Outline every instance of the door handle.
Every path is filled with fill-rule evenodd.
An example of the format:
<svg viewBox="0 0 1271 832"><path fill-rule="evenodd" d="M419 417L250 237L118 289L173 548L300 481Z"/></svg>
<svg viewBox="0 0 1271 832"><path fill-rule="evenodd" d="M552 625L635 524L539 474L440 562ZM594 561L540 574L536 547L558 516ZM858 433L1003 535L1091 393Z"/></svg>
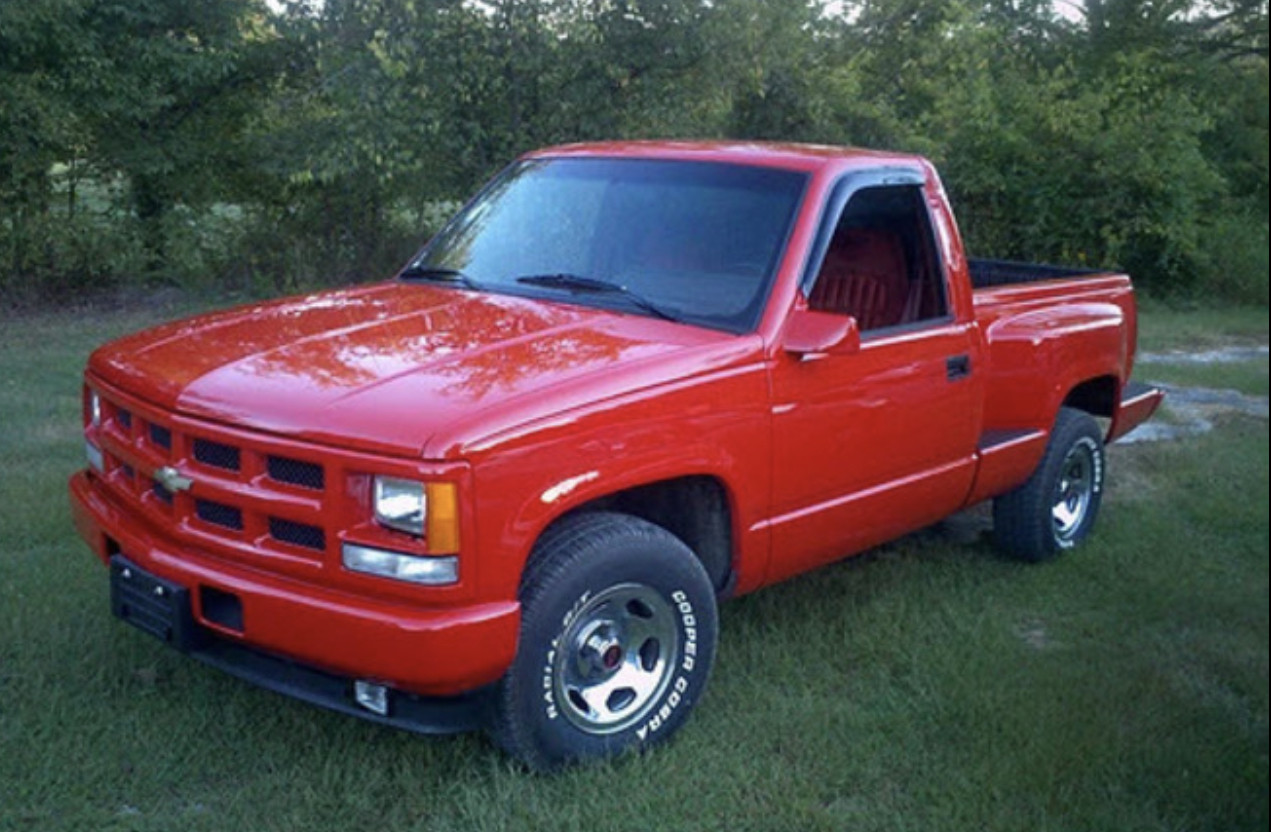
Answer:
<svg viewBox="0 0 1271 832"><path fill-rule="evenodd" d="M969 355L964 354L953 356L946 359L946 373L948 381L955 381L970 376L971 372L971 364Z"/></svg>

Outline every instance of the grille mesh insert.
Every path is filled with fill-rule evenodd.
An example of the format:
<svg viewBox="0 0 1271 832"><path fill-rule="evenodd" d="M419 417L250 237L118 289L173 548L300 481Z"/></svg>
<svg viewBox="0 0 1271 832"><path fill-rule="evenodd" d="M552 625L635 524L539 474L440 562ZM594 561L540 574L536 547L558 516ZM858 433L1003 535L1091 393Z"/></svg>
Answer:
<svg viewBox="0 0 1271 832"><path fill-rule="evenodd" d="M323 490L325 485L324 471L321 465L278 456L269 456L267 460L267 468L269 476L276 481L314 490Z"/></svg>
<svg viewBox="0 0 1271 832"><path fill-rule="evenodd" d="M152 443L166 449L170 449L172 445L172 435L170 430L159 425L151 424L149 430L150 439Z"/></svg>
<svg viewBox="0 0 1271 832"><path fill-rule="evenodd" d="M195 439L193 445L194 458L198 461L206 465L232 471L240 471L241 463L241 454L238 448L209 440L203 439Z"/></svg>
<svg viewBox="0 0 1271 832"><path fill-rule="evenodd" d="M276 540L293 545L314 550L325 550L325 534L322 528L279 518L270 517L269 522L270 535Z"/></svg>
<svg viewBox="0 0 1271 832"><path fill-rule="evenodd" d="M196 500L195 507L197 515L202 521L240 532L243 528L243 517L240 509L212 501L204 500Z"/></svg>

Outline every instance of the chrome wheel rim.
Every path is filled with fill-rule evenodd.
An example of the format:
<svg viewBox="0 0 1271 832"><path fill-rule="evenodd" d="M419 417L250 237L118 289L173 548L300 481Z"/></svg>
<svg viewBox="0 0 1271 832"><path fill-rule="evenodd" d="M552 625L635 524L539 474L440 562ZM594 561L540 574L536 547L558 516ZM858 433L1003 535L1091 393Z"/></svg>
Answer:
<svg viewBox="0 0 1271 832"><path fill-rule="evenodd" d="M1064 457L1052 507L1052 516L1056 538L1062 541L1070 540L1081 527L1088 513L1094 492L1096 467L1092 448L1083 442L1073 446Z"/></svg>
<svg viewBox="0 0 1271 832"><path fill-rule="evenodd" d="M553 694L562 714L574 725L591 734L609 734L621 731L645 718L666 691L680 656L679 637L675 609L649 586L631 583L614 586L587 600L567 624L553 662Z"/></svg>

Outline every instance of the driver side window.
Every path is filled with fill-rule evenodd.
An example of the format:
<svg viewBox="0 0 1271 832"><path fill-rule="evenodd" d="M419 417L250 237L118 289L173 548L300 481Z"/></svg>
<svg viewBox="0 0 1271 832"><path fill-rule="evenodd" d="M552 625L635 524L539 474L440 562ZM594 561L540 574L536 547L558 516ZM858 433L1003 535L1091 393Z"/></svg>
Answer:
<svg viewBox="0 0 1271 832"><path fill-rule="evenodd" d="M948 307L943 277L936 255L931 225L920 186L905 185L864 188L852 196L840 216L808 300L811 310L854 316L862 333L946 318Z"/></svg>

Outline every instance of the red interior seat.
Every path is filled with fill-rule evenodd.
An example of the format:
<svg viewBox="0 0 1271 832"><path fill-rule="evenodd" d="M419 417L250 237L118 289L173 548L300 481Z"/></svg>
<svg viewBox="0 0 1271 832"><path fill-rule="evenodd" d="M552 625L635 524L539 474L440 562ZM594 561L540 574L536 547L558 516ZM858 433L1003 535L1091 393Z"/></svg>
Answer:
<svg viewBox="0 0 1271 832"><path fill-rule="evenodd" d="M851 228L836 232L809 300L811 309L854 316L862 331L882 328L902 323L905 315L909 288L904 250L898 235L884 230Z"/></svg>

